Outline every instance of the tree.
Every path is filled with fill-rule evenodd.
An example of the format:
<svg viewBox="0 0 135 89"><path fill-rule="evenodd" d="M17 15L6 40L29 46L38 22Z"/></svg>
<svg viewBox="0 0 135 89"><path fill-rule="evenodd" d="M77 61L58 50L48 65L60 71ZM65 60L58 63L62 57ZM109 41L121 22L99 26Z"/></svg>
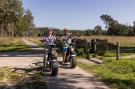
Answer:
<svg viewBox="0 0 135 89"><path fill-rule="evenodd" d="M102 27L98 25L95 27L95 34L98 35L102 35Z"/></svg>
<svg viewBox="0 0 135 89"><path fill-rule="evenodd" d="M119 25L117 29L117 35L128 35L129 31L127 26L125 25Z"/></svg>
<svg viewBox="0 0 135 89"><path fill-rule="evenodd" d="M1 37L3 37L3 33L8 33L12 32L9 30L12 30L8 28L15 27L10 25L14 25L14 24L18 19L18 12L19 8L18 7L21 2L20 0L0 0L1 4L0 5L0 10L1 14L0 15L0 20L1 30L0 34L1 32Z"/></svg>
<svg viewBox="0 0 135 89"><path fill-rule="evenodd" d="M31 35L32 35L34 31L33 32L34 28L33 17L31 12L32 11L28 10L25 11L22 6L22 1L20 0L0 0L0 35L1 37L6 36L21 36L26 33L26 34Z"/></svg>
<svg viewBox="0 0 135 89"><path fill-rule="evenodd" d="M34 27L33 21L33 17L31 11L29 10L27 10L24 14L22 18L22 24L21 22L22 26L22 32L26 34L28 36L30 36L31 32Z"/></svg>
<svg viewBox="0 0 135 89"><path fill-rule="evenodd" d="M103 15L99 17L103 20L105 24L107 29L108 29L113 22L114 21L112 17L108 15Z"/></svg>
<svg viewBox="0 0 135 89"><path fill-rule="evenodd" d="M114 20L111 16L107 15L102 15L101 18L105 23L107 28L107 31L108 35L128 35L129 34L129 30L127 29L130 28L126 25L118 23L118 21Z"/></svg>
<svg viewBox="0 0 135 89"><path fill-rule="evenodd" d="M133 29L132 34L135 35L135 20L133 23L133 26L132 29L133 27L132 31Z"/></svg>
<svg viewBox="0 0 135 89"><path fill-rule="evenodd" d="M104 21L104 22L106 26L108 34L112 35L116 35L117 32L116 29L118 25L118 22L111 17L112 16L107 15L103 15L99 17Z"/></svg>

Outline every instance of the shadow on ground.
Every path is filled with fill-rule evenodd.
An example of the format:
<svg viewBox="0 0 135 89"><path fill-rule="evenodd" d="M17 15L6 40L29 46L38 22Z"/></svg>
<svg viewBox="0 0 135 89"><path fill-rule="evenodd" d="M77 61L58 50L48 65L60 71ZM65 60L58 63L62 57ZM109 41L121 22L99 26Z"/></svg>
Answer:
<svg viewBox="0 0 135 89"><path fill-rule="evenodd" d="M62 65L60 62L60 70L64 70L63 69L66 71L70 71L68 72L60 72L58 75L58 76L53 77L48 75L48 77L46 74L46 78L44 79L46 79L48 83L48 88L46 89L109 89L105 87L103 83L95 78L95 77L83 74L80 70L81 73L76 72L76 70L79 70L77 69L73 69L69 68L69 65L67 64Z"/></svg>
<svg viewBox="0 0 135 89"><path fill-rule="evenodd" d="M31 46L32 50L19 51L5 52L0 52L0 57L42 57L44 52L43 53L43 48L40 48L36 46Z"/></svg>
<svg viewBox="0 0 135 89"><path fill-rule="evenodd" d="M106 89L101 87L105 85L101 83L96 80L95 78L91 77L84 77L84 75L80 74L72 74L62 73L59 75L63 75L67 77L65 78L61 78L53 77L49 78L49 85L55 85L53 86L49 86L48 89L104 89ZM86 82L90 84L89 88L88 86L87 88L84 84L83 86L84 82ZM73 79L84 80L80 83L79 81L77 81ZM68 79L69 78L71 79ZM91 85L91 88L90 87Z"/></svg>
<svg viewBox="0 0 135 89"><path fill-rule="evenodd" d="M16 80L17 82L12 84L8 84L3 82L0 82L0 89L47 89L46 82L44 79L45 75L45 73L42 69L41 67L37 67L33 68L12 68L12 72L17 73L15 74L20 75L25 78Z"/></svg>

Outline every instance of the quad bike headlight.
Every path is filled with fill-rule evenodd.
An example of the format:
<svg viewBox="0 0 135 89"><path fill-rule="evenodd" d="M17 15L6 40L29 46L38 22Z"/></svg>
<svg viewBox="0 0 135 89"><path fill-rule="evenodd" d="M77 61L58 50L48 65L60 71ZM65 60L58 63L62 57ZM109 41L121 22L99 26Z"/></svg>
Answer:
<svg viewBox="0 0 135 89"><path fill-rule="evenodd" d="M52 51L53 56L56 52L57 51Z"/></svg>
<svg viewBox="0 0 135 89"><path fill-rule="evenodd" d="M52 51L52 54L55 56L57 56L57 52L56 51Z"/></svg>
<svg viewBox="0 0 135 89"><path fill-rule="evenodd" d="M71 51L74 51L74 48L71 48Z"/></svg>

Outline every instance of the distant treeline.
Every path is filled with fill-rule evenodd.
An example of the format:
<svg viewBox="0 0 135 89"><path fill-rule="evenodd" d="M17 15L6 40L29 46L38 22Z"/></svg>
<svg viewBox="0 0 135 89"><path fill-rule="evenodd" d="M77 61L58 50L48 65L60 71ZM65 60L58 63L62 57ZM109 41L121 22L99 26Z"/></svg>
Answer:
<svg viewBox="0 0 135 89"><path fill-rule="evenodd" d="M100 17L103 22L104 22L106 26L105 25L105 29L102 29L102 27L98 25L93 29L89 29L81 30L77 29L75 30L69 29L71 33L72 31L73 35L78 36L84 36L99 35L110 35L125 36L135 36L135 22L133 22L133 26L125 24L121 24L116 20L114 20L111 16L107 15L103 15ZM45 32L46 34L46 32L48 28L46 27L44 28L36 28L38 32L38 36L43 35ZM54 28L55 32L55 33L57 36L62 34L63 32L63 30L58 29Z"/></svg>
<svg viewBox="0 0 135 89"><path fill-rule="evenodd" d="M102 30L101 26L96 26L94 30L88 29L84 30L80 30L76 29L76 30L69 29L69 33L70 32L75 36L85 36L98 35L106 34L106 31ZM37 31L39 37L40 36L46 35L47 31L49 28L47 27L43 27L41 28L36 28L38 32ZM52 28L55 30L53 31L56 36L61 36L63 33L63 29Z"/></svg>

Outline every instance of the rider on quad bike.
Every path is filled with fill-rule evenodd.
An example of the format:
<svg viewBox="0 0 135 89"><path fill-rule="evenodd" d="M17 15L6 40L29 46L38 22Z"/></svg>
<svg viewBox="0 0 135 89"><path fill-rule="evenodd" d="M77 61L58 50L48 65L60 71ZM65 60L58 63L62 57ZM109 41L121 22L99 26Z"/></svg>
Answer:
<svg viewBox="0 0 135 89"><path fill-rule="evenodd" d="M63 63L67 63L68 62L67 59L68 56L67 53L69 45L71 42L71 36L70 38L71 34L70 32L69 34L69 31L66 27L64 30L63 37L62 35L61 40L63 43L63 52L64 50L63 59Z"/></svg>
<svg viewBox="0 0 135 89"><path fill-rule="evenodd" d="M47 35L43 37L43 41L47 43L45 46L48 48L48 45L56 44L56 38L53 34L53 29L48 29L48 34Z"/></svg>

